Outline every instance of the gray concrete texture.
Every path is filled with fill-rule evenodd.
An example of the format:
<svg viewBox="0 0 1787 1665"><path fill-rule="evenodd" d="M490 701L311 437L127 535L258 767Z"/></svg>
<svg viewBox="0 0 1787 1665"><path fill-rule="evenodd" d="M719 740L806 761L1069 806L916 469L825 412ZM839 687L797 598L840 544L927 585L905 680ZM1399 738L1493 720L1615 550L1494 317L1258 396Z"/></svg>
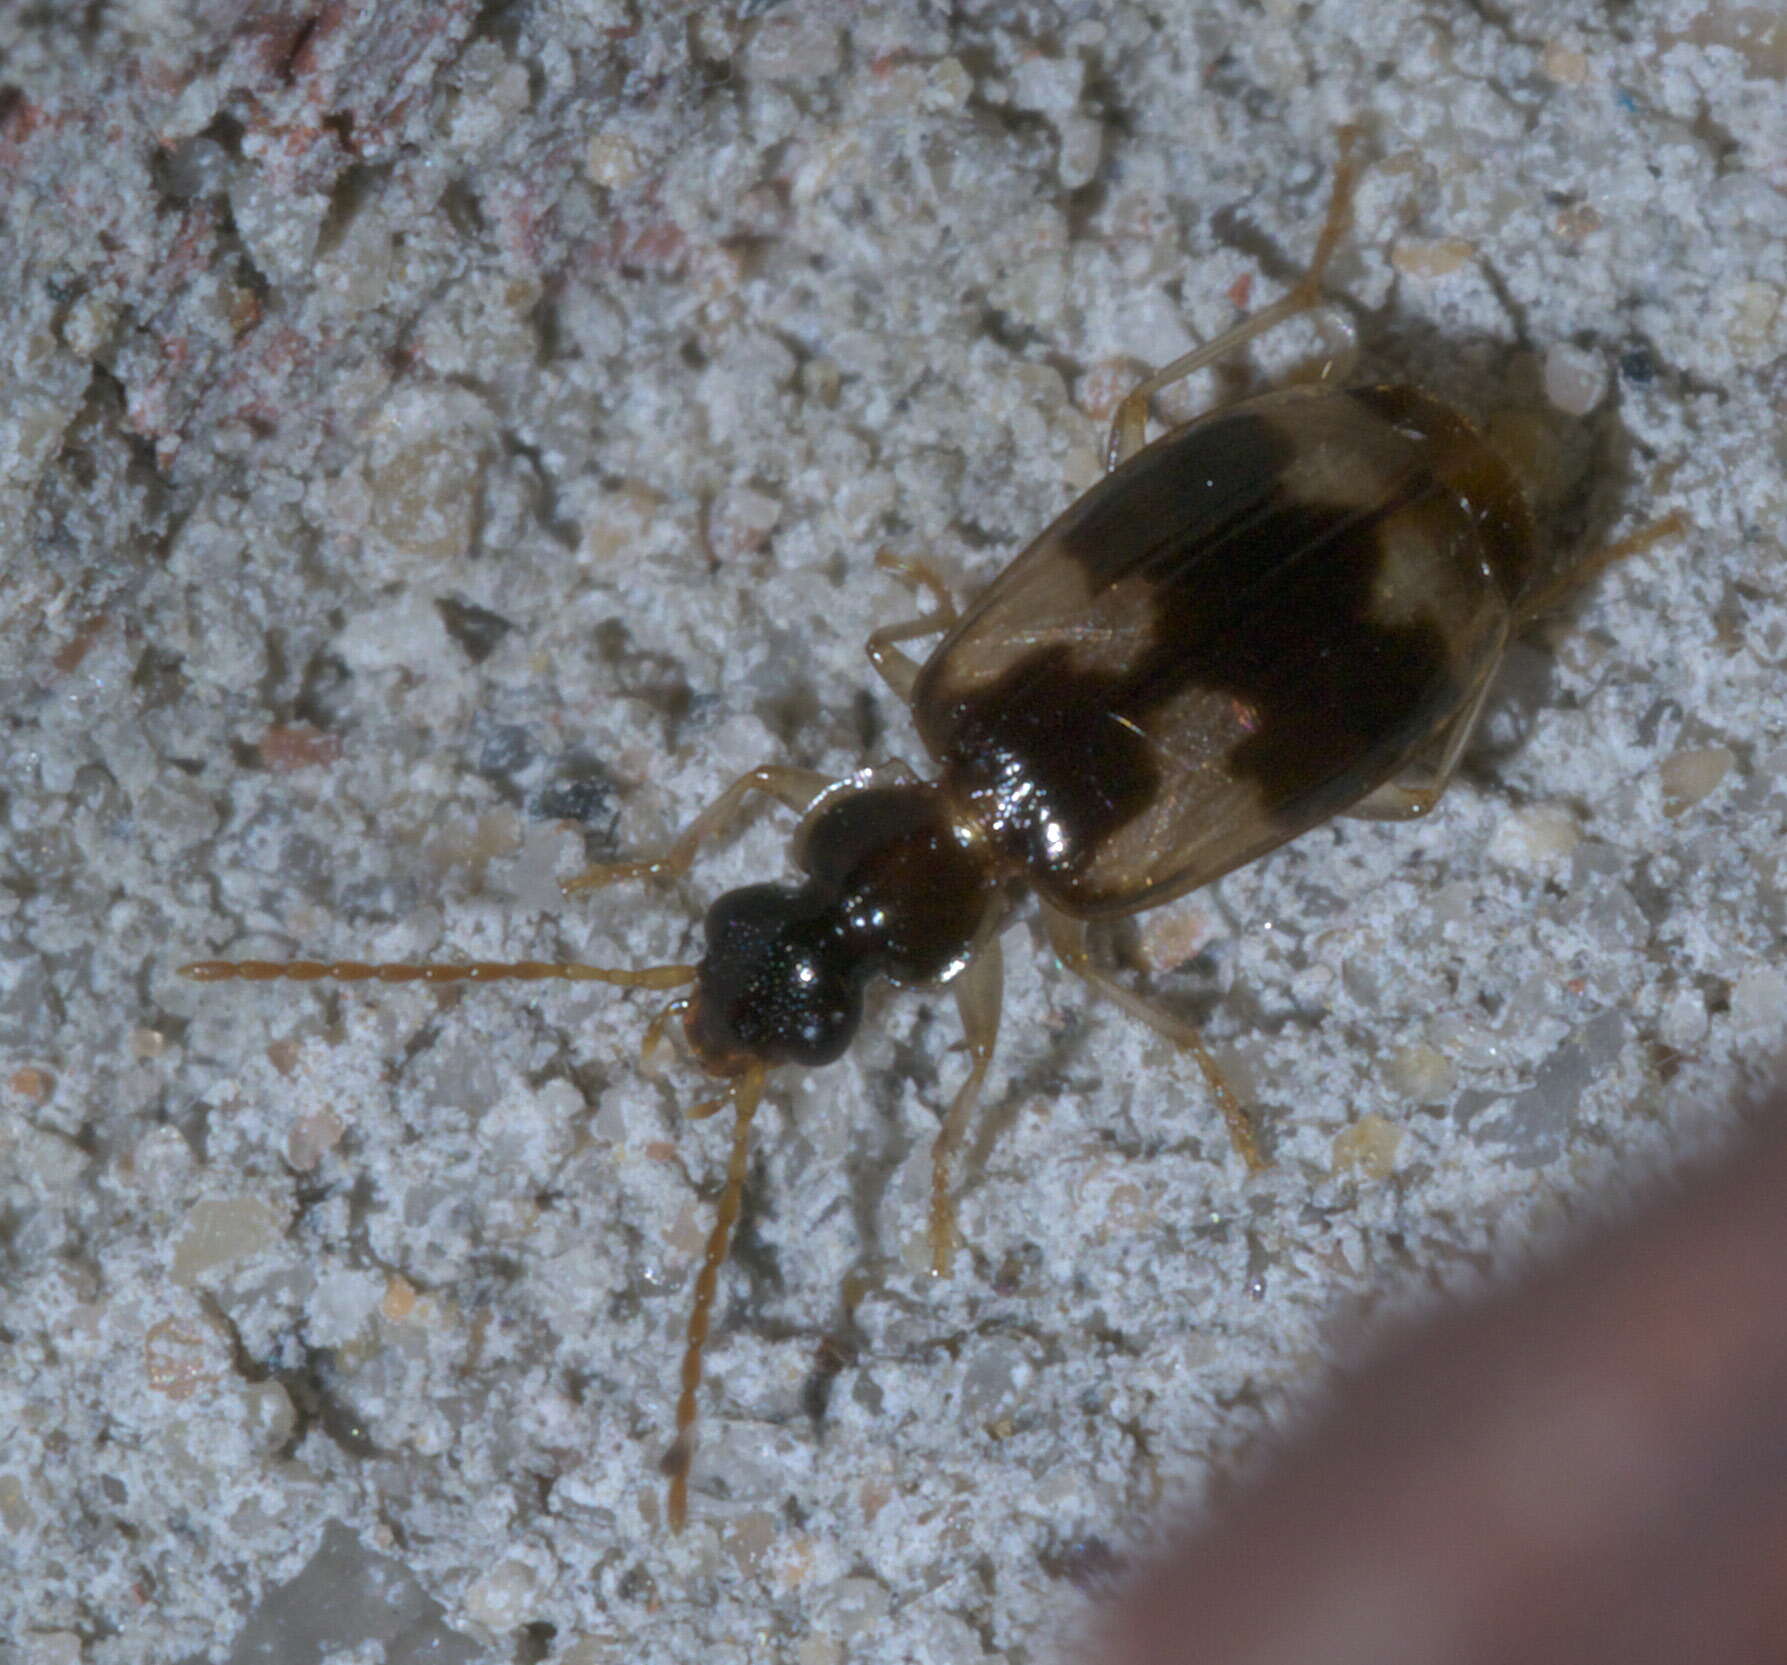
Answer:
<svg viewBox="0 0 1787 1665"><path fill-rule="evenodd" d="M1723 1136L1784 1039L1782 822L1787 818L1787 39L1774 8L1714 1L1413 6L1380 0L648 5L642 0L128 0L84 6L0 2L0 1350L0 1657L40 1665L170 1662L1025 1662L1064 1657L1111 1572L1172 1520L1217 1505L1386 1321L1481 1285ZM683 1326L727 1131L681 1117L704 1086L675 1052L639 1067L650 999L603 990L197 988L173 972L192 956L684 959L719 889L783 871L786 817L761 812L681 883L563 902L555 882L586 859L658 846L738 771L774 759L841 774L917 746L860 644L911 605L874 553L922 554L972 591L1095 477L1112 400L1132 379L1280 292L1313 246L1343 121L1371 160L1329 288L1360 334L1365 373L1435 388L1525 447L1555 549L1591 548L1672 510L1689 530L1606 575L1514 650L1457 785L1424 822L1333 824L1118 934L1129 975L1194 1016L1262 1120L1276 1165L1250 1178L1228 1148L1197 1071L1012 933L1003 1043L959 1182L967 1251L947 1282L926 1275L928 1144L964 1060L947 994L878 997L848 1058L770 1092L738 1251L723 1277L690 1529L665 1532L661 1481ZM1309 357L1320 337L1290 326L1256 355L1263 380ZM1165 401L1169 417L1238 391L1233 377Z"/></svg>

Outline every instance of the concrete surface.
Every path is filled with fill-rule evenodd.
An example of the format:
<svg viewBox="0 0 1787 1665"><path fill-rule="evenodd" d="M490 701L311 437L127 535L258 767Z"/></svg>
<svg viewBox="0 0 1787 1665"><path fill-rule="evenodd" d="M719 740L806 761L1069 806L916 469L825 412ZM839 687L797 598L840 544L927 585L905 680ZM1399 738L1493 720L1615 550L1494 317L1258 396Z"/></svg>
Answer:
<svg viewBox="0 0 1787 1665"><path fill-rule="evenodd" d="M1028 1662L1063 1657L1113 1570L1177 1515L1219 1502L1377 1325L1485 1281L1723 1135L1784 1038L1782 822L1787 818L1787 42L1767 6L1070 3L650 6L630 0L127 3L71 9L0 0L0 1061L0 1657L41 1665L198 1661ZM1339 823L1151 917L1125 943L1134 970L1207 1030L1264 1121L1277 1166L1250 1180L1228 1150L1195 1072L1012 934L1003 1044L961 1187L969 1255L947 1285L924 1275L924 1184L934 1119L963 1066L948 998L887 998L845 1062L777 1086L763 1115L744 1241L724 1277L690 1531L665 1534L660 1479L686 1308L726 1129L679 1119L703 1089L683 1064L637 1067L648 1000L599 992L198 988L173 973L199 954L678 959L717 889L779 871L785 822L765 812L675 887L562 903L553 880L586 857L656 846L742 768L779 758L838 773L915 746L860 643L910 604L872 555L922 552L972 589L1092 479L1115 391L1276 292L1311 249L1343 120L1373 158L1331 285L1377 375L1420 381L1529 442L1562 546L1589 547L1673 509L1692 530L1610 574L1515 651L1460 783L1422 824ZM1265 373L1312 350L1288 329Z"/></svg>

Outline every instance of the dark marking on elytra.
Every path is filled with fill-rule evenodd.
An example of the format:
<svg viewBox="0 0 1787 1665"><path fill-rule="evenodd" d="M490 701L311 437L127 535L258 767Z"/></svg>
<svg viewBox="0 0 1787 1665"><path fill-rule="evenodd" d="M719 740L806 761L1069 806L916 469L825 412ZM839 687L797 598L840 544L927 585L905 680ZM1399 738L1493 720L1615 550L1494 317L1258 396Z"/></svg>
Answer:
<svg viewBox="0 0 1787 1665"><path fill-rule="evenodd" d="M982 824L1007 856L1023 867L1078 873L1094 858L1100 843L1150 806L1160 786L1160 774L1147 739L1123 722L1126 675L1074 669L1067 648L1052 644L1023 657L998 679L952 705L952 737L943 772L945 790L973 806Z"/></svg>
<svg viewBox="0 0 1787 1665"><path fill-rule="evenodd" d="M1360 775L1384 776L1460 699L1440 624L1417 616L1390 622L1373 615L1388 520L1458 499L1452 488L1434 477L1412 435L1402 476L1362 507L1299 502L1285 486L1295 449L1269 416L1244 411L1192 426L1162 440L1094 488L1055 527L1063 554L1082 568L1095 593L1130 579L1146 583L1150 641L1118 668L1080 666L1061 643L1043 645L973 692L950 701L945 719L945 785L978 808L1004 850L1026 867L1073 874L1095 861L1103 843L1152 805L1163 784L1149 719L1191 688L1220 692L1235 702L1246 732L1223 759L1232 776L1254 782L1265 814L1291 813L1299 826L1324 818L1358 796ZM1358 420L1393 421L1368 400Z"/></svg>

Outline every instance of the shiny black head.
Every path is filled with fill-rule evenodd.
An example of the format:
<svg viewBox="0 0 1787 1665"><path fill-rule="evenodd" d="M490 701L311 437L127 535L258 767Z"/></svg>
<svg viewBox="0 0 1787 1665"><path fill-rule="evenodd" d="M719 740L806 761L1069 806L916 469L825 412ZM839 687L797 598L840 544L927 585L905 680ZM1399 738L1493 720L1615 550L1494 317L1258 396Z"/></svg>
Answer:
<svg viewBox="0 0 1787 1665"><path fill-rule="evenodd" d="M795 887L761 884L730 891L712 904L705 921L706 946L686 1024L690 1042L705 1066L719 1074L734 1074L748 1062L813 1066L831 1063L848 1048L861 1018L862 986L870 970L844 941L834 900L810 884Z"/></svg>

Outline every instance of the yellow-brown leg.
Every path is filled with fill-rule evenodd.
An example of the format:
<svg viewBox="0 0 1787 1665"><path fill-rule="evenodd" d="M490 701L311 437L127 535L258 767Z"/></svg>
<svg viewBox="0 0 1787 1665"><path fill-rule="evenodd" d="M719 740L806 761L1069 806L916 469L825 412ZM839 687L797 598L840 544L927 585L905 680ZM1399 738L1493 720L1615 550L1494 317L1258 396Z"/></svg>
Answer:
<svg viewBox="0 0 1787 1665"><path fill-rule="evenodd" d="M1692 523L1677 509L1585 558L1569 565L1533 594L1522 599L1517 608L1514 627L1516 633L1524 630L1569 599L1573 594L1615 564L1645 551L1665 539L1686 533Z"/></svg>
<svg viewBox="0 0 1787 1665"><path fill-rule="evenodd" d="M1351 222L1351 204L1360 169L1356 156L1358 129L1348 126L1339 129L1339 153L1329 206L1311 263L1299 282L1278 300L1230 328L1210 342L1187 353L1149 375L1122 400L1115 415L1106 446L1106 471L1114 469L1144 446L1150 403L1161 391L1220 360L1294 316L1314 308L1321 300L1320 284L1325 269ZM1345 379L1354 355L1350 343L1321 374Z"/></svg>
<svg viewBox="0 0 1787 1665"><path fill-rule="evenodd" d="M1164 1011L1126 987L1094 958L1089 947L1085 923L1045 906L1044 918L1051 945L1065 967L1133 1016L1193 1056L1222 1113L1232 1145L1251 1172L1261 1172L1271 1165L1260 1147L1254 1125L1194 1026Z"/></svg>
<svg viewBox="0 0 1787 1665"><path fill-rule="evenodd" d="M957 1091L934 1143L932 1157L932 1187L928 1226L933 1276L949 1276L958 1239L950 1170L952 1158L964 1135L995 1050L1002 1009L1003 987L1002 951L997 940L992 938L978 952L953 985L970 1057L970 1072Z"/></svg>
<svg viewBox="0 0 1787 1665"><path fill-rule="evenodd" d="M677 878L688 871L701 845L720 833L754 792L772 796L800 815L834 782L814 771L783 765L763 765L738 778L700 814L668 849L657 857L593 865L561 884L567 895L639 878Z"/></svg>
<svg viewBox="0 0 1787 1665"><path fill-rule="evenodd" d="M674 1438L661 1466L668 1479L668 1517L671 1530L680 1533L687 1520L689 1476L693 1460L704 1351L709 1332L719 1273L728 1255L731 1236L741 1210L744 1185L748 1174L750 1127L761 1097L764 1074L760 1066L737 1078L726 1097L695 1108L704 1115L731 1101L735 1109L734 1133L724 1186L696 1281L683 1358Z"/></svg>
<svg viewBox="0 0 1787 1665"><path fill-rule="evenodd" d="M934 602L934 611L872 632L867 641L866 652L874 669L901 699L909 702L921 666L895 644L947 631L957 622L958 610L945 581L929 564L919 560L901 557L884 550L877 555L876 564L900 577L912 587L928 592Z"/></svg>

